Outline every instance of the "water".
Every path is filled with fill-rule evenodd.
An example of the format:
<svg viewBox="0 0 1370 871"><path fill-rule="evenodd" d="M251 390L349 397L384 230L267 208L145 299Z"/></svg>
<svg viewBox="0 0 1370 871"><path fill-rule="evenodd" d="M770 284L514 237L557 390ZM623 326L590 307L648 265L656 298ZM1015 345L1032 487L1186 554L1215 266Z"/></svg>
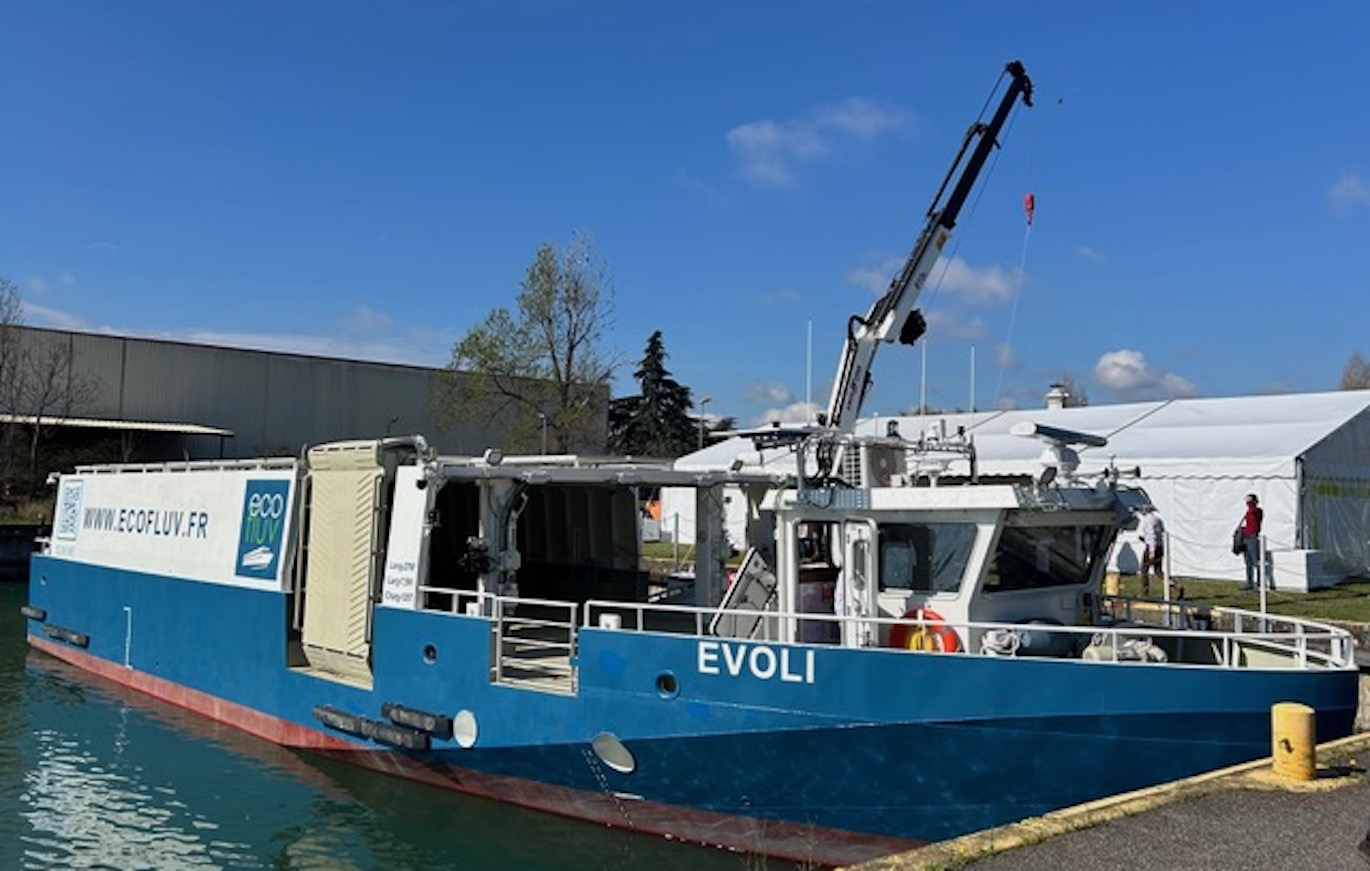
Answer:
<svg viewBox="0 0 1370 871"><path fill-rule="evenodd" d="M201 868L342 869L520 869L567 871L650 868L654 871L792 867L784 864L622 832L515 808L409 782L272 745L87 674L27 648L19 607L27 600L24 584L0 583L0 868L190 869Z"/></svg>

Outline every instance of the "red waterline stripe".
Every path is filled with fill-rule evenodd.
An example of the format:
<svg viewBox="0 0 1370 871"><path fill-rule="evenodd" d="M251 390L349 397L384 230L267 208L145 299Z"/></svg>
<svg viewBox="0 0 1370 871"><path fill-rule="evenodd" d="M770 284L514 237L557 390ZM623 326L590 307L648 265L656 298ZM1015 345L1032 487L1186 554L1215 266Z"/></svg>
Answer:
<svg viewBox="0 0 1370 871"><path fill-rule="evenodd" d="M108 661L72 647L31 634L27 636L30 645L56 658L104 678L283 746L323 750L356 750L354 744L197 690Z"/></svg>

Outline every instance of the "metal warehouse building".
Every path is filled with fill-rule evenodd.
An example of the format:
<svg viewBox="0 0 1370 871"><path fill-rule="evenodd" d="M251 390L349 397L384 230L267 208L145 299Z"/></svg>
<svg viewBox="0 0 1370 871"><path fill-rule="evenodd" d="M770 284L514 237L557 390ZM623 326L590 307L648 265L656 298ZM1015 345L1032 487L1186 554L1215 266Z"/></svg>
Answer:
<svg viewBox="0 0 1370 871"><path fill-rule="evenodd" d="M35 414L42 414L42 424L69 437L79 433L118 435L124 444L124 458L149 459L205 459L297 454L304 445L327 441L419 433L444 453L476 453L500 444L506 427L500 420L468 420L443 432L438 426L429 400L440 369L221 347L151 339L13 326L5 335L33 361L41 361L66 381L70 402L49 402L40 409L16 404L3 419L17 424L32 424Z"/></svg>

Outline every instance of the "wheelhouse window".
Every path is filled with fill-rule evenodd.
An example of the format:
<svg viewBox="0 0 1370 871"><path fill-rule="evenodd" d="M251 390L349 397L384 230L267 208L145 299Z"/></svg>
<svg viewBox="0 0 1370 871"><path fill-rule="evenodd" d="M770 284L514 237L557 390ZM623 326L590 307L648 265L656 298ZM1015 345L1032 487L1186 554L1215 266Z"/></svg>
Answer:
<svg viewBox="0 0 1370 871"><path fill-rule="evenodd" d="M967 523L936 523L906 524L884 523L879 525L879 577L881 589L897 589L917 592L952 593L959 591L976 536L977 526Z"/></svg>
<svg viewBox="0 0 1370 871"><path fill-rule="evenodd" d="M1099 560L1103 559L1107 538L1103 527L1093 526L1049 527L1010 527L1003 529L997 548L987 568L984 588L988 593L1085 584L1089 581Z"/></svg>

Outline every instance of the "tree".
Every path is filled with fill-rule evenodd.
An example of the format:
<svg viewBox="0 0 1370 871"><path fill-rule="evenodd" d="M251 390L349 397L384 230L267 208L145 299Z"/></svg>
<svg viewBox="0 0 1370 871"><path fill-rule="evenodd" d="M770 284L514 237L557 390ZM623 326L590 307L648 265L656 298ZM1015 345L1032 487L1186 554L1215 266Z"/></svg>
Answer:
<svg viewBox="0 0 1370 871"><path fill-rule="evenodd" d="M593 444L602 449L602 406L615 365L600 349L601 337L611 322L612 294L604 265L595 257L587 237L577 233L563 251L548 243L539 247L521 285L516 313L502 307L494 310L456 344L436 401L437 417L449 425L459 418L498 419L507 424L509 441L515 449L529 449L541 443L544 431L558 452Z"/></svg>
<svg viewBox="0 0 1370 871"><path fill-rule="evenodd" d="M39 449L52 419L70 416L75 408L93 398L97 386L73 373L70 342L38 334L25 334L17 329L22 320L22 305L16 285L8 278L0 276L0 412L10 416L0 439L0 452L3 456L3 476L7 481L16 475L17 458L23 445L28 476L25 489L36 491L40 483L39 466ZM15 418L26 419L24 424L17 423Z"/></svg>
<svg viewBox="0 0 1370 871"><path fill-rule="evenodd" d="M680 384L671 375L664 364L667 358L661 331L656 329L649 338L643 356L634 375L640 386L640 395L618 398L610 406L610 448L613 452L646 456L677 457L696 449L705 422L688 414L693 407L691 389Z"/></svg>
<svg viewBox="0 0 1370 871"><path fill-rule="evenodd" d="M1355 352L1346 364L1340 380L1339 389L1344 390L1357 390L1370 388L1370 365L1360 352Z"/></svg>
<svg viewBox="0 0 1370 871"><path fill-rule="evenodd" d="M13 281L0 275L0 413L13 415L18 413L19 397L19 369L20 343L16 326L21 322L22 308L17 288ZM0 476L8 483L14 474L18 443L21 433L15 424L7 424L0 427Z"/></svg>
<svg viewBox="0 0 1370 871"><path fill-rule="evenodd" d="M37 485L39 446L52 419L70 417L74 409L94 397L96 387L72 373L70 345L64 341L26 347L19 356L17 386L18 406L24 415L33 418L29 424L28 454L29 472Z"/></svg>

